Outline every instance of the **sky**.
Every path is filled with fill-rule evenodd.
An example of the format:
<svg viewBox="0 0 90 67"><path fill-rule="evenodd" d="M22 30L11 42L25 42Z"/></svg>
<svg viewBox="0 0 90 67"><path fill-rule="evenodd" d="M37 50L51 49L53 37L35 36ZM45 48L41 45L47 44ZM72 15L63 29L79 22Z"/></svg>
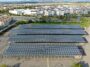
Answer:
<svg viewBox="0 0 90 67"><path fill-rule="evenodd" d="M20 1L18 2L22 1L26 2L24 1L36 2L34 1L38 2L37 1L39 2L40 0L0 0L0 2L9 2ZM73 2L78 1L89 1L90 3L90 0L60 0L63 1L69 1ZM47 0L45 1L50 1L51 0ZM44 1L46 0L42 0L41 1ZM58 0L57 1L61 1L59 0ZM56 1L56 0L55 0L55 1Z"/></svg>

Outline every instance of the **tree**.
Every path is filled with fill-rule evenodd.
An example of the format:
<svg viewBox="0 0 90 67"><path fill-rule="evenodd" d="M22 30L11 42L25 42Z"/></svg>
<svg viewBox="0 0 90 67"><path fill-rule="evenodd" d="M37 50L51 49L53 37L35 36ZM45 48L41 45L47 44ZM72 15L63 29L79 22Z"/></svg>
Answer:
<svg viewBox="0 0 90 67"><path fill-rule="evenodd" d="M71 15L68 13L67 12L64 16L65 21L70 21Z"/></svg>
<svg viewBox="0 0 90 67"><path fill-rule="evenodd" d="M31 20L29 20L28 23L33 23L33 21Z"/></svg>
<svg viewBox="0 0 90 67"><path fill-rule="evenodd" d="M22 24L29 24L29 22L25 20L21 20L23 21L19 21L16 23L17 25Z"/></svg>

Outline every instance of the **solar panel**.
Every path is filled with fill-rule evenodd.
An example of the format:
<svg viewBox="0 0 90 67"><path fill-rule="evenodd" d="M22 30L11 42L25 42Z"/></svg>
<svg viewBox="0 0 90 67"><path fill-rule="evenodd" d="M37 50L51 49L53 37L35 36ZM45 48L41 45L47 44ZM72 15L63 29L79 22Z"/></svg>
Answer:
<svg viewBox="0 0 90 67"><path fill-rule="evenodd" d="M39 34L59 34L57 35L61 34L65 35L66 34L75 34L73 35L78 34L79 34L83 35L87 33L83 30L78 30L74 29L76 30L70 29L63 29L65 30L61 29L21 29L19 30L12 30L11 33L14 34L21 34L26 35L37 34L41 35Z"/></svg>
<svg viewBox="0 0 90 67"><path fill-rule="evenodd" d="M71 46L67 45L39 45L41 44L37 45L33 45L35 44L31 45L25 44L25 45L18 43L19 44L11 45L9 46L8 49L5 50L3 54L6 56L72 56L72 57L76 55L81 55L81 54L77 46L73 45L74 46L69 45Z"/></svg>
<svg viewBox="0 0 90 67"><path fill-rule="evenodd" d="M23 35L15 34L11 34L7 36L10 38L17 37L22 37L20 38L24 37L35 36L33 35ZM82 37L82 35L41 35L44 36L53 36L66 37ZM37 36L39 35L34 35Z"/></svg>
<svg viewBox="0 0 90 67"><path fill-rule="evenodd" d="M58 29L58 28L62 29L60 28L65 29L69 28L74 29L83 29L78 25L65 25L53 24L22 24L24 25L20 25L19 28L28 29L38 29L36 28L40 29L41 28L46 29L44 28L48 29L46 28L52 29L50 28L56 29L54 28Z"/></svg>
<svg viewBox="0 0 90 67"><path fill-rule="evenodd" d="M80 44L78 43L12 43L12 42L9 44L14 46L19 44L20 45L38 45L36 46L41 45L68 45L75 46Z"/></svg>
<svg viewBox="0 0 90 67"><path fill-rule="evenodd" d="M86 41L83 37L79 37L71 36L66 36L52 35L35 35L21 36L18 35L14 37L11 36L9 39L9 41L18 42L25 42L23 43L28 42L35 42L33 43L38 42L45 43L47 42L50 43L48 42L55 43L53 42L58 43L65 42L69 42L73 43L71 42L78 43L85 43Z"/></svg>

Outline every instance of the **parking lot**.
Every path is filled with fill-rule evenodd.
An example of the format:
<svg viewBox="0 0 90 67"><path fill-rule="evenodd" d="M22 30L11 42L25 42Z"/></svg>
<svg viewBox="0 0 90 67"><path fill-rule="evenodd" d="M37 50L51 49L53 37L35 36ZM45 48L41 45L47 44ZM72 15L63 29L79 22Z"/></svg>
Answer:
<svg viewBox="0 0 90 67"><path fill-rule="evenodd" d="M69 58L40 58L36 57L38 58L28 58L30 59L26 58L28 59L24 58L23 59L17 58L3 58L0 63L1 64L6 64L10 66L17 65L15 64L20 64L20 66L18 67L70 67L72 63L73 65L74 62L78 62L80 60L77 60Z"/></svg>

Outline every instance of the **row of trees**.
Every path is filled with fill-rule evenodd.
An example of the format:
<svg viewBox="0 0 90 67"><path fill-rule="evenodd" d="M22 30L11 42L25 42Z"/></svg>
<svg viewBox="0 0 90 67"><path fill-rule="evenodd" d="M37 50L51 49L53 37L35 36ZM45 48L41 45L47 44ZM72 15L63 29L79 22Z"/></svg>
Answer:
<svg viewBox="0 0 90 67"><path fill-rule="evenodd" d="M30 9L34 9L36 7L34 6L17 6L19 7L14 7L11 9L25 9L29 8Z"/></svg>
<svg viewBox="0 0 90 67"><path fill-rule="evenodd" d="M48 22L52 21L50 22L54 21L54 18L57 22L64 21L62 22L70 21L74 21L72 20L80 22L81 18L81 16L76 14L72 14L66 13L65 15L57 16L44 16L40 17L41 21L45 22L49 21Z"/></svg>
<svg viewBox="0 0 90 67"><path fill-rule="evenodd" d="M8 14L9 12L9 10L8 9L4 10L5 9L1 10L0 9L0 14Z"/></svg>

